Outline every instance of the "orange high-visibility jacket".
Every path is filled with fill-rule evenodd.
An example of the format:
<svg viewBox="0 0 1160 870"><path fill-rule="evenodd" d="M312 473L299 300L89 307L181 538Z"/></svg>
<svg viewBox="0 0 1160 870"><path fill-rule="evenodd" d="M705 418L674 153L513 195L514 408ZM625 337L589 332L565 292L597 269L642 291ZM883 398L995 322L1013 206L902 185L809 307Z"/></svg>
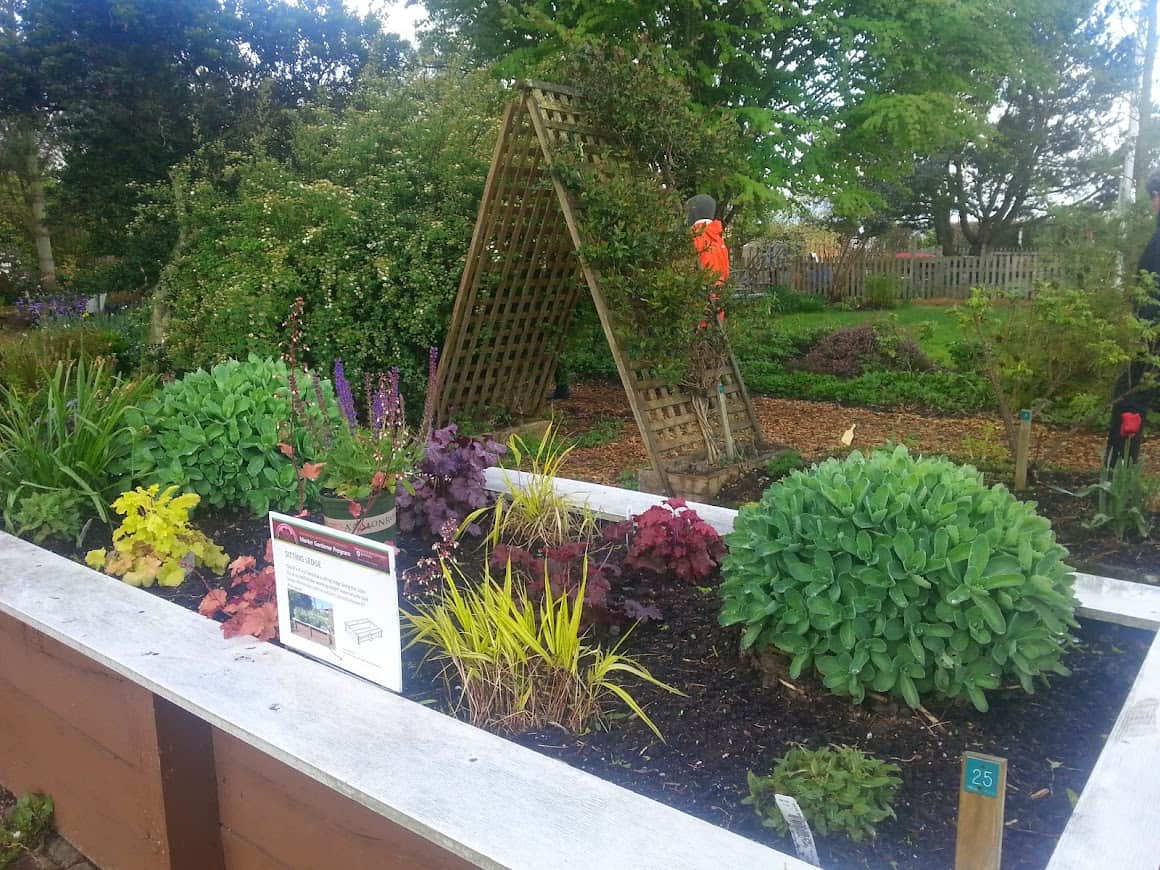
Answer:
<svg viewBox="0 0 1160 870"><path fill-rule="evenodd" d="M720 285L728 278L730 269L728 251L723 238L723 226L720 220L699 220L693 225L694 243L703 267L717 272L721 277L715 282Z"/></svg>

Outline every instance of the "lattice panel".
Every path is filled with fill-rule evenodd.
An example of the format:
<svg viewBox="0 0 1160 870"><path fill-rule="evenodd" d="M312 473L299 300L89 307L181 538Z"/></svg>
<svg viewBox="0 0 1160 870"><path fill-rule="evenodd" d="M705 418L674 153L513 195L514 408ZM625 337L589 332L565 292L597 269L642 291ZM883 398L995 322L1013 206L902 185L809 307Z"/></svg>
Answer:
<svg viewBox="0 0 1160 870"><path fill-rule="evenodd" d="M588 162L598 163L608 144L586 118L575 91L532 81L523 85L523 99L510 105L505 113L440 366L437 419L444 423L456 414L507 414L517 419L540 414L555 373L569 321L585 282L595 304L653 466L668 488L666 471L679 462L705 453L705 441L688 392L656 380L645 365L628 360L619 343L597 276L576 254L583 247L572 201L562 186L551 178L551 155L559 149L578 150ZM734 360L720 372L733 439L738 446L762 447L762 435ZM714 443L725 444L715 396L708 417Z"/></svg>
<svg viewBox="0 0 1160 870"><path fill-rule="evenodd" d="M442 385L439 417L444 420L456 414L490 414L501 410L517 418L541 412L546 392L553 379L571 314L582 290L577 259L541 147L526 111L520 106L506 116L461 287L440 371Z"/></svg>
<svg viewBox="0 0 1160 870"><path fill-rule="evenodd" d="M647 371L633 369L633 384L638 402L647 419L658 452L667 463L704 452L703 436L694 411L691 396L687 391L669 386L653 377ZM760 447L763 433L756 429L745 394L737 381L731 368L725 367L716 374L725 388L726 407L732 436L737 446ZM709 420L718 443L724 444L724 436L720 428L717 401L714 397L711 401Z"/></svg>

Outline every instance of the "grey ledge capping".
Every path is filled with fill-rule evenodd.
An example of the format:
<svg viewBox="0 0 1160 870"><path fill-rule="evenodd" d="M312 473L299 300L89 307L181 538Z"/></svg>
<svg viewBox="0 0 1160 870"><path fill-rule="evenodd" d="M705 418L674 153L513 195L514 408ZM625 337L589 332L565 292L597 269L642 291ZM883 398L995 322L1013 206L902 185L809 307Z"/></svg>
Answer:
<svg viewBox="0 0 1160 870"><path fill-rule="evenodd" d="M1160 638L1158 634L1141 666L1133 686L1050 860L1047 870L1155 870L1160 864ZM1155 631L1160 627L1160 588L1077 572L1075 586L1079 616ZM585 482L556 478L555 489L576 505L586 505L600 516L621 519L661 502L664 498ZM688 503L722 535L732 531L736 511L692 502ZM535 477L524 472L488 469L488 487L496 491L525 486Z"/></svg>
<svg viewBox="0 0 1160 870"><path fill-rule="evenodd" d="M0 533L0 610L287 765L483 868L554 868L671 868L807 870L809 865L350 676L273 645L242 638L224 641L217 623L9 535Z"/></svg>

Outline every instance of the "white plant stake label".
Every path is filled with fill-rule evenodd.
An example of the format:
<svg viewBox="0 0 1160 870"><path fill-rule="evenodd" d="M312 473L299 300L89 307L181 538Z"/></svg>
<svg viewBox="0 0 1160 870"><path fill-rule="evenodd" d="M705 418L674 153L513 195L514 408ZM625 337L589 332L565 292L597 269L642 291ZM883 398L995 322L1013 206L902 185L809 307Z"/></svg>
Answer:
<svg viewBox="0 0 1160 870"><path fill-rule="evenodd" d="M778 808L789 827L797 855L802 860L820 868L820 864L811 830L796 800L791 796L775 794L775 801Z"/></svg>

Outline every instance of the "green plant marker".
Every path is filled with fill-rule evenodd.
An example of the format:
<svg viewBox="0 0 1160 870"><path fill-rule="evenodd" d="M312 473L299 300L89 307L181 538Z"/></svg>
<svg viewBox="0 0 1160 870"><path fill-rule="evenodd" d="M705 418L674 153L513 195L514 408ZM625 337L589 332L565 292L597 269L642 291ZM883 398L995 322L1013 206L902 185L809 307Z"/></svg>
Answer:
<svg viewBox="0 0 1160 870"><path fill-rule="evenodd" d="M968 753L965 759L966 770L963 787L967 791L993 798L998 796L998 789L1000 777L1000 763L990 758L972 755Z"/></svg>

